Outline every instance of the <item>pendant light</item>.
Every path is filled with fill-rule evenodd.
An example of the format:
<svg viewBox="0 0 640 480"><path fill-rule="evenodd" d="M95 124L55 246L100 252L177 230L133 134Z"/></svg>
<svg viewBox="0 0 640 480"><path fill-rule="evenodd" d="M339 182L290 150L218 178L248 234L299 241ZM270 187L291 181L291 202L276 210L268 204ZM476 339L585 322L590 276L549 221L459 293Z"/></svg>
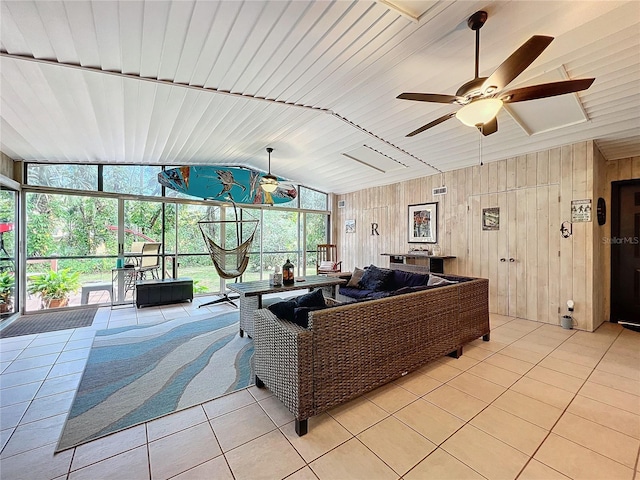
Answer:
<svg viewBox="0 0 640 480"><path fill-rule="evenodd" d="M260 182L260 186L265 192L272 193L277 189L278 185L278 181L276 177L270 173L271 152L273 151L273 148L269 147L266 149L269 157L268 162L268 174L263 176Z"/></svg>

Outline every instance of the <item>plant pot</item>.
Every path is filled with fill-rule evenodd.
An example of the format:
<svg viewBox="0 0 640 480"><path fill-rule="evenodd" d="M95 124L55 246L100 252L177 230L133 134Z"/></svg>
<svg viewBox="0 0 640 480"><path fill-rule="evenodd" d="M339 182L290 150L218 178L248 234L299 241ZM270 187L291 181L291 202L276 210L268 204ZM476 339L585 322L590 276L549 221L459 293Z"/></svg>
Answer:
<svg viewBox="0 0 640 480"><path fill-rule="evenodd" d="M571 316L569 315L563 315L561 318L561 327L565 329L572 329L573 327L573 320Z"/></svg>
<svg viewBox="0 0 640 480"><path fill-rule="evenodd" d="M4 313L11 312L13 308L11 303L0 303L0 314Z"/></svg>
<svg viewBox="0 0 640 480"><path fill-rule="evenodd" d="M64 307L68 305L68 298L65 298L61 299L50 299L44 303L46 303L46 308L59 308Z"/></svg>

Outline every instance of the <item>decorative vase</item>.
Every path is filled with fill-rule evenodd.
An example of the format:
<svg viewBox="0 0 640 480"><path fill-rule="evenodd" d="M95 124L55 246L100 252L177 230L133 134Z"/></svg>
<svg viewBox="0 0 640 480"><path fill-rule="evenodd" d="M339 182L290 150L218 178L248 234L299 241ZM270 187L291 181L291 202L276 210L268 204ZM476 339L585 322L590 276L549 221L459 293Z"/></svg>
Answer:
<svg viewBox="0 0 640 480"><path fill-rule="evenodd" d="M273 274L271 274L269 279L270 281L270 285L273 286L280 286L282 285L283 277L281 273L279 272L280 268L280 267L276 266Z"/></svg>
<svg viewBox="0 0 640 480"><path fill-rule="evenodd" d="M283 272L282 273L282 283L285 285L291 285L295 283L294 274L294 266L288 258L286 262L282 268Z"/></svg>

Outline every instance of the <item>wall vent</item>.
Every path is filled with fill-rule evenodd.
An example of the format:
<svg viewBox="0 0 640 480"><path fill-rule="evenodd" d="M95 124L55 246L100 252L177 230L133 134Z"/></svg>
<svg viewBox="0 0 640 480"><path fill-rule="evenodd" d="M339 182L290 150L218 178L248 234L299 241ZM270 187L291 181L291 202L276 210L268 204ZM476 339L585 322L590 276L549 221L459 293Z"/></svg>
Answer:
<svg viewBox="0 0 640 480"><path fill-rule="evenodd" d="M432 191L432 193L434 196L439 195L445 195L447 192L447 188L446 186L442 186L442 187L433 188Z"/></svg>
<svg viewBox="0 0 640 480"><path fill-rule="evenodd" d="M345 200L338 200L337 205L338 203L338 208L345 208L345 204L346 204Z"/></svg>

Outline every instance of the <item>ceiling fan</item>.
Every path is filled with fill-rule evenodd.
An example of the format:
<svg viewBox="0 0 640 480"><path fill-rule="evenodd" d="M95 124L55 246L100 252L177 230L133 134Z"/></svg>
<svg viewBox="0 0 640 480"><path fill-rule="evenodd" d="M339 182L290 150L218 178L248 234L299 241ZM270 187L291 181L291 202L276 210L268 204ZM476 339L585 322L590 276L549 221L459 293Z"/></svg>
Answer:
<svg viewBox="0 0 640 480"><path fill-rule="evenodd" d="M468 27L476 32L475 57L475 78L461 86L454 95L421 93L401 93L397 99L462 105L461 109L447 114L417 129L405 136L412 137L455 116L466 125L476 127L486 136L496 132L498 128L496 117L503 104L545 98L584 90L590 87L596 78L560 81L508 90L504 90L506 86L524 71L547 47L554 37L537 35L533 36L508 57L489 77L479 77L479 50L480 30L488 18L487 11L479 11L470 16L467 22Z"/></svg>

